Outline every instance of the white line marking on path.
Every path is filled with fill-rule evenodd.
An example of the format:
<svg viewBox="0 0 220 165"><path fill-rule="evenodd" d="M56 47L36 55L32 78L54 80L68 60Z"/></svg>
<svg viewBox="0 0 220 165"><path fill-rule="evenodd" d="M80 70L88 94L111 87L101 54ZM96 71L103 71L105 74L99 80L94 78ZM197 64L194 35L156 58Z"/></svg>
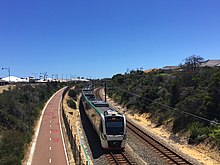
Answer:
<svg viewBox="0 0 220 165"><path fill-rule="evenodd" d="M63 143L64 151L66 159L67 164L69 164L69 161L67 155L66 148L63 135L61 124L61 118L60 120L61 116L60 111L61 111L60 106L59 106L58 110L57 108L58 114L59 123L61 134L61 138ZM62 99L61 100L62 96L61 96L59 101L59 105L60 105L61 105Z"/></svg>
<svg viewBox="0 0 220 165"><path fill-rule="evenodd" d="M50 146L49 148L50 152L52 149Z"/></svg>
<svg viewBox="0 0 220 165"><path fill-rule="evenodd" d="M53 162L52 161L51 157L49 160L49 163Z"/></svg>
<svg viewBox="0 0 220 165"><path fill-rule="evenodd" d="M51 137L50 140L51 142Z"/></svg>
<svg viewBox="0 0 220 165"><path fill-rule="evenodd" d="M50 133L51 135L51 131L50 129Z"/></svg>
<svg viewBox="0 0 220 165"><path fill-rule="evenodd" d="M31 149L29 155L28 162L27 160L27 165L31 165L32 163L32 161L34 154L36 146L37 139L39 134L40 127L42 122L43 116L47 107L48 107L49 103L53 98L56 94L62 90L63 90L63 88L61 89L54 94L53 95L47 102L44 107L41 114L40 118L37 124L37 129L34 135L32 140Z"/></svg>

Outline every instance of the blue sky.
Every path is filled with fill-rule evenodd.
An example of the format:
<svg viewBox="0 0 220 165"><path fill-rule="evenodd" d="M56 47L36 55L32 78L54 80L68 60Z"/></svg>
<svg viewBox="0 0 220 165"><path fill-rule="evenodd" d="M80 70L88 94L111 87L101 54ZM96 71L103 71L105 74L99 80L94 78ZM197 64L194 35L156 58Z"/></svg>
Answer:
<svg viewBox="0 0 220 165"><path fill-rule="evenodd" d="M162 67L166 65L177 65L182 62L186 58L194 54L199 55L206 59L220 59L220 0L63 0L0 0L0 67L10 67L12 75L25 77L33 75L35 72L37 76L46 71L50 77L54 74L73 76L82 76L92 78L96 78L111 77L118 73L125 73L127 69L133 69L142 68L146 69ZM7 76L7 70L0 70L0 77Z"/></svg>

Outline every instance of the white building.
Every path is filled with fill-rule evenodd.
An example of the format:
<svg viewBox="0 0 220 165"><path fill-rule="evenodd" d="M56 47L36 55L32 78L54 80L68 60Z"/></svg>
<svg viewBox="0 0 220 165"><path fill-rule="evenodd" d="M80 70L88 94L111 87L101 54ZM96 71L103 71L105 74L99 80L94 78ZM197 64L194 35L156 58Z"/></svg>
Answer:
<svg viewBox="0 0 220 165"><path fill-rule="evenodd" d="M208 61L204 61L201 65L201 67L220 67L220 60L206 60Z"/></svg>
<svg viewBox="0 0 220 165"><path fill-rule="evenodd" d="M7 77L0 79L7 82L11 81L9 82L28 82L28 79L21 78L14 76L10 76L10 77L11 78Z"/></svg>

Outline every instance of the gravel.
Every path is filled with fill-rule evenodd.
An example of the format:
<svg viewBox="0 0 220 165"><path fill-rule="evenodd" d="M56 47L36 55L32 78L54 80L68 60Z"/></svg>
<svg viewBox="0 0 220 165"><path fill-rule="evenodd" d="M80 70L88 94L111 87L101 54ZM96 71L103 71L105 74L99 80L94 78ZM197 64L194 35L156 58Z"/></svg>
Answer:
<svg viewBox="0 0 220 165"><path fill-rule="evenodd" d="M144 146L144 142L132 132L130 131L128 131L127 134L127 141L126 150L129 154L136 162L138 164L142 164L159 165L164 165L167 163L157 155L149 146L145 145Z"/></svg>
<svg viewBox="0 0 220 165"><path fill-rule="evenodd" d="M172 145L168 142L166 141L162 138L152 133L144 127L140 125L139 125L131 120L131 119L128 118L127 120L128 120L133 124L137 126L145 132L155 139L159 140L158 141L174 151L180 155L185 158L193 164L198 165L200 165L203 164L198 161L180 151L179 149ZM138 142L136 143L141 144L141 150L142 150L146 147L142 144L144 144L141 140L137 140L138 137L136 137L135 142ZM148 149L149 151L150 149L152 153L155 153L156 160L157 159L161 159L157 154L149 148ZM143 159L147 156L145 154L143 158L141 154L140 155ZM141 153L141 151L137 151L136 153ZM128 137L127 141L131 140ZM137 135L133 135L135 134L133 133L132 132L133 136L135 136ZM163 159L162 161L166 164L166 161L165 163ZM152 162L149 163L152 164Z"/></svg>

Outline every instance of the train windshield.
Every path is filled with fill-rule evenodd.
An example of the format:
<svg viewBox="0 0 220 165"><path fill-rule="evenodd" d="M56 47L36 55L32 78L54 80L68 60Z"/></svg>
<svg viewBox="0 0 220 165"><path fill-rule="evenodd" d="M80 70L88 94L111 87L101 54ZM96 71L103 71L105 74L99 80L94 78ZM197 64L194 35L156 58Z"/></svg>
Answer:
<svg viewBox="0 0 220 165"><path fill-rule="evenodd" d="M105 117L106 125L106 134L109 135L123 135L124 131L124 121L123 117Z"/></svg>

